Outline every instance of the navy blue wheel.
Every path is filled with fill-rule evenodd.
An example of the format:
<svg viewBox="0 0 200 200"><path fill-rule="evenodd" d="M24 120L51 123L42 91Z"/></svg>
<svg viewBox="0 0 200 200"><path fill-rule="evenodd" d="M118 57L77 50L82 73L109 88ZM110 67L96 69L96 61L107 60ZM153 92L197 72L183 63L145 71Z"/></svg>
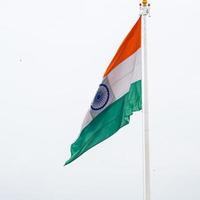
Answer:
<svg viewBox="0 0 200 200"><path fill-rule="evenodd" d="M108 87L104 84L100 84L99 88L96 94L92 103L91 108L93 110L99 110L105 107L108 102L110 94L109 91Z"/></svg>

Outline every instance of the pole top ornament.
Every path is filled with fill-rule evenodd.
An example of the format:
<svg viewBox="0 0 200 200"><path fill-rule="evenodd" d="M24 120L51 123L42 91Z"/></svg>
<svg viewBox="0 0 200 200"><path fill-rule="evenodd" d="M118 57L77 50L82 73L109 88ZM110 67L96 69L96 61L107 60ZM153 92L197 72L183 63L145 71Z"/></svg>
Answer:
<svg viewBox="0 0 200 200"><path fill-rule="evenodd" d="M150 3L149 5L148 0L142 0L142 3L140 3L140 15L146 16L146 15L150 16Z"/></svg>
<svg viewBox="0 0 200 200"><path fill-rule="evenodd" d="M142 0L142 4L143 6L147 6L148 0Z"/></svg>

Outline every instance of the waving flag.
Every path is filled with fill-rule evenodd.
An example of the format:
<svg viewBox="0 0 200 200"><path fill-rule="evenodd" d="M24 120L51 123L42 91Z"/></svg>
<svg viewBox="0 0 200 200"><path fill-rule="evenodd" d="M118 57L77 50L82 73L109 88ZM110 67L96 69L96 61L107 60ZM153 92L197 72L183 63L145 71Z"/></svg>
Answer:
<svg viewBox="0 0 200 200"><path fill-rule="evenodd" d="M117 52L104 74L102 83L100 84L96 94L93 100L90 108L86 115L83 123L81 132L79 136L75 142L71 146L71 158L64 164L66 165L73 161L85 152L94 146L116 133L120 128L129 123L131 116L133 112L141 110L142 105L141 88L141 80L142 76L141 67L141 17L140 17L119 48Z"/></svg>

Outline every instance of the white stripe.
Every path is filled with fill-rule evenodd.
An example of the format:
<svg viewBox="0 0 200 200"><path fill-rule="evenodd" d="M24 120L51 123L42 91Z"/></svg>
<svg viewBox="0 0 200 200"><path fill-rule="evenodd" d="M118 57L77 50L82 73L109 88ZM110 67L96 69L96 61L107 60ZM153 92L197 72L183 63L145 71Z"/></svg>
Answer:
<svg viewBox="0 0 200 200"><path fill-rule="evenodd" d="M88 109L88 112L87 112L83 122L82 125L81 130L85 127L92 121L92 117Z"/></svg>
<svg viewBox="0 0 200 200"><path fill-rule="evenodd" d="M137 81L142 79L142 53L140 48L136 53L137 54L136 57L137 57L135 63L135 68L133 72L132 81L131 79L131 84Z"/></svg>
<svg viewBox="0 0 200 200"><path fill-rule="evenodd" d="M141 80L142 76L141 65L141 48L134 53L134 54L130 56L125 60L121 63L109 73L107 77L112 90L116 99L117 100L129 91L130 85L131 84L139 80ZM90 113L90 111L88 111L84 119L81 129L85 128L92 120L93 119Z"/></svg>
<svg viewBox="0 0 200 200"><path fill-rule="evenodd" d="M141 80L142 75L141 72L141 49L138 49L136 52L121 63L108 74L108 79L116 100L118 99L128 92L131 84L139 80Z"/></svg>

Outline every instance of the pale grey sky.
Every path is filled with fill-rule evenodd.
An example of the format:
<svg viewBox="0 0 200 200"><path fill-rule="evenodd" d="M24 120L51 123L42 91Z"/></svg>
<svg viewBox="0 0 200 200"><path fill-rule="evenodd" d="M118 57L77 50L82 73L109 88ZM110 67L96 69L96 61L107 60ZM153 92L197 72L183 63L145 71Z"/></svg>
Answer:
<svg viewBox="0 0 200 200"><path fill-rule="evenodd" d="M112 137L89 151L67 167L63 167L65 160L70 156L69 151L70 145L78 135L83 118L92 100L105 69L114 55L120 43L138 18L138 0L103 0L99 1L89 0L66 1L62 0L37 0L33 1L17 0L0 1L0 200L78 200L82 199L93 200L111 199L116 200L142 200L142 151L141 112L132 116L130 125L125 127ZM200 29L199 24L200 14L198 1L180 0L152 1L151 18L148 19L148 44L150 112L150 139L152 200L178 200L200 200L200 161L199 157L200 147L200 128L199 121L200 105L200 77L200 48L199 41Z"/></svg>

